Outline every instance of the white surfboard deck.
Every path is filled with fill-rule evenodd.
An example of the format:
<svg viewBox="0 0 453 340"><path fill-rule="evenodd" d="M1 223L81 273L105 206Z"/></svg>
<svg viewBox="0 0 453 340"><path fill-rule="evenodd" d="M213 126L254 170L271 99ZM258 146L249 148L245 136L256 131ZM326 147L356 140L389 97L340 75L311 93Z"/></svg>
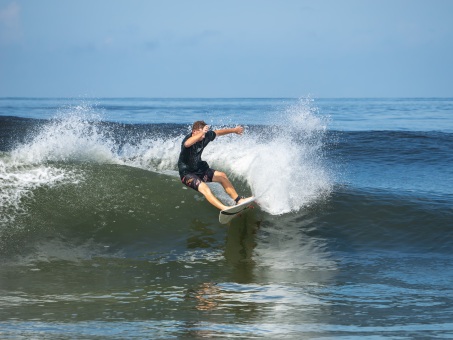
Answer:
<svg viewBox="0 0 453 340"><path fill-rule="evenodd" d="M219 215L219 221L221 224L225 224L232 220L235 217L240 213L250 207L252 202L253 202L257 199L253 196L248 199L240 204L233 206L221 211Z"/></svg>

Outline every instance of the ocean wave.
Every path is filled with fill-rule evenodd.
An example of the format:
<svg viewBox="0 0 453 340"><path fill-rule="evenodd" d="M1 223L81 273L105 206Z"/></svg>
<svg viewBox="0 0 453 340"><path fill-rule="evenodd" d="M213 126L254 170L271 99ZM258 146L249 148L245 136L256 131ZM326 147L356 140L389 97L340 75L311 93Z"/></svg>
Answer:
<svg viewBox="0 0 453 340"><path fill-rule="evenodd" d="M187 231L218 228L218 211L206 202L201 195L183 186L178 178L177 163L181 140L189 131L189 126L157 124L149 125L133 125L105 122L87 106L80 106L54 119L34 125L14 146L0 154L0 249L2 254L22 252L27 244L34 249L65 248L74 249L69 258L85 253L87 257L98 255L154 258L170 251L168 244L183 250L190 245L215 249L224 241L221 235L211 231L206 234L188 236ZM317 115L309 101L300 101L274 117L276 123L263 126L247 126L243 136L229 135L220 137L210 144L203 155L213 168L227 172L240 193L256 195L258 208L246 219L237 219L238 227L261 228L258 247L252 250L264 266L291 268L301 264L336 268L328 252L373 247L381 249L420 247L432 251L443 251L451 246L451 232L448 227L452 217L451 197L440 194L438 199L406 192L351 185L342 186L334 181L338 175L326 159L336 152L329 149L328 119ZM339 147L351 154L351 163L368 162L372 153L369 145L382 143L379 137L392 135L387 132L381 134L352 133L347 136L359 137L359 141ZM211 184L213 190L226 205L232 203L218 184ZM286 258L295 258L293 262L280 263ZM363 149L361 159L357 149Z"/></svg>
<svg viewBox="0 0 453 340"><path fill-rule="evenodd" d="M326 131L325 121L316 116L308 102L302 101L282 113L276 124L256 129L247 129L243 136L230 136L220 137L205 150L204 157L213 168L225 171L232 177L245 184L242 189L245 195L253 194L257 197L262 209L271 214L278 215L293 211L297 211L329 193L332 186L332 179L323 157L323 137ZM18 166L46 166L50 163L67 164L75 163L118 164L159 172L176 174L181 141L188 130L180 127L175 131L163 130L160 125L138 131L126 125L110 124L103 122L90 106L77 106L43 125L29 137L27 142L17 145L10 153L9 162ZM3 168L3 172L9 171Z"/></svg>

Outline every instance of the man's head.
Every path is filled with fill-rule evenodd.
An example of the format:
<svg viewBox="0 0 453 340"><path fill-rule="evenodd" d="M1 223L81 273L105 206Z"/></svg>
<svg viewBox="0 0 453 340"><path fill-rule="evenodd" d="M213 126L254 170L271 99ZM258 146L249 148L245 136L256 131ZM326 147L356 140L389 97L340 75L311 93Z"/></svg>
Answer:
<svg viewBox="0 0 453 340"><path fill-rule="evenodd" d="M196 121L195 123L194 121L192 128L192 132L196 132L204 128L207 124L203 121Z"/></svg>

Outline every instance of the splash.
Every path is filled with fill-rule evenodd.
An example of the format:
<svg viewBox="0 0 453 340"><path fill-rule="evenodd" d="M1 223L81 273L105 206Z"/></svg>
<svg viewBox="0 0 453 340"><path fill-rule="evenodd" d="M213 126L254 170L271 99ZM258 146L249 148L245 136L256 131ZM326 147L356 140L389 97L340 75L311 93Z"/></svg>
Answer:
<svg viewBox="0 0 453 340"><path fill-rule="evenodd" d="M270 214L277 215L298 211L330 193L332 189L332 182L323 155L324 141L327 128L327 118L319 115L311 100L304 100L299 101L282 112L275 117L273 124L266 126L260 131L250 131L241 137L232 136L222 137L216 146L206 150L205 158L215 166L226 168L234 177L245 179L252 192L257 198L261 208Z"/></svg>
<svg viewBox="0 0 453 340"><path fill-rule="evenodd" d="M73 161L116 162L115 151L116 147L115 143L104 134L99 128L100 116L92 112L92 108L87 105L81 105L73 107L71 111L61 113L33 137L30 142L20 146L12 152L12 156L13 160L19 163L34 164L40 164L48 162L64 162Z"/></svg>
<svg viewBox="0 0 453 340"><path fill-rule="evenodd" d="M177 164L183 135L175 137L166 137L144 138L137 144L126 143L122 148L120 158L125 165L136 167L152 171L155 171L167 173L172 170L176 175Z"/></svg>

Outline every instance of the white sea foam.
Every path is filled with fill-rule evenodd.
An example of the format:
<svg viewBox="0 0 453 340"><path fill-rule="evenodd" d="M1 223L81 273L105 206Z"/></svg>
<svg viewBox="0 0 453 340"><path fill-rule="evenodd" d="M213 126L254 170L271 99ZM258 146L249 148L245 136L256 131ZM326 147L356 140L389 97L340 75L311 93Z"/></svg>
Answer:
<svg viewBox="0 0 453 340"><path fill-rule="evenodd" d="M169 170L176 170L182 139L185 137L181 135L177 137L169 137L165 138L161 137L153 138L144 138L138 145L128 144L124 145L121 151L121 160L125 165L137 167L153 171L166 172Z"/></svg>
<svg viewBox="0 0 453 340"><path fill-rule="evenodd" d="M73 182L77 181L78 175L51 166L39 165L34 166L18 165L4 158L0 162L0 223L4 224L12 222L18 214L22 214L26 213L26 206L23 204L23 200L32 196L33 190L43 185L50 186L63 182L67 182L68 178Z"/></svg>
<svg viewBox="0 0 453 340"><path fill-rule="evenodd" d="M32 138L31 142L21 145L12 152L12 158L19 163L36 164L59 161L83 161L106 162L114 162L116 159L114 151L116 147L114 142L103 135L96 123L100 117L90 113L89 107L83 106L79 106L74 108L72 112L63 116L58 117L43 127L43 129Z"/></svg>
<svg viewBox="0 0 453 340"><path fill-rule="evenodd" d="M257 197L261 208L271 214L277 215L297 211L329 193L332 188L332 182L322 156L323 138L326 131L326 124L325 119L316 115L309 101L302 100L276 117L276 124L267 126L260 133L246 133L240 137L232 135L219 138L215 145L210 146L206 149L204 157L214 167L226 169L232 176L245 179L253 193Z"/></svg>

